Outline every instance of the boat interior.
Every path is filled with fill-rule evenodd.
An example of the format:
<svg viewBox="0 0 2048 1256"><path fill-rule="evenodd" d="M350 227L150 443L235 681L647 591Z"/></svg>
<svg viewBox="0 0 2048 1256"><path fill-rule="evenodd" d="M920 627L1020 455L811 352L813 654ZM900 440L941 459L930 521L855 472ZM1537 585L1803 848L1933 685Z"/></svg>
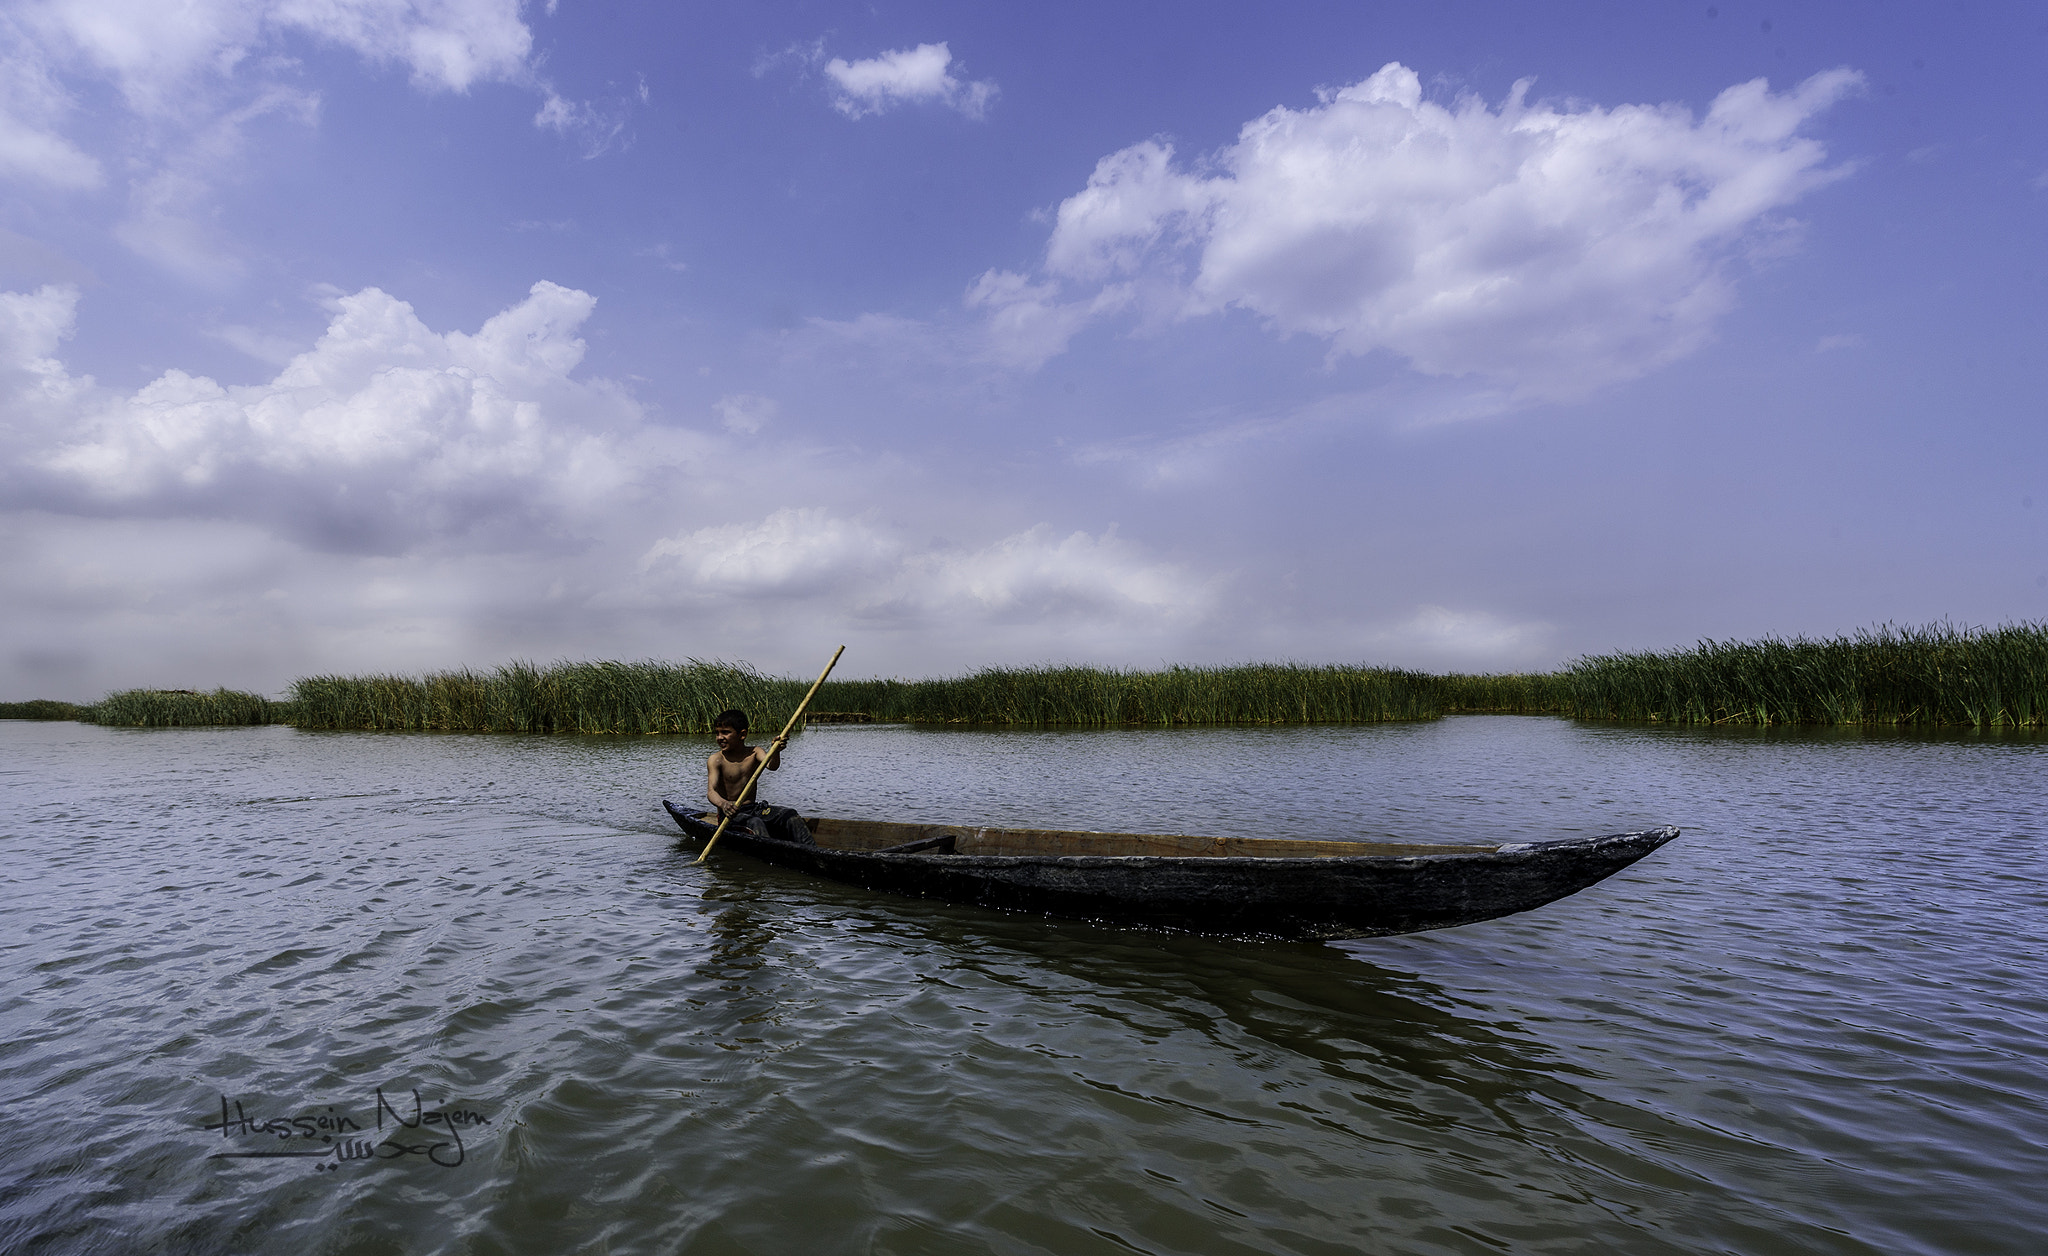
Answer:
<svg viewBox="0 0 2048 1256"><path fill-rule="evenodd" d="M1164 856L1257 857L1336 857L1471 854L1496 850L1495 845L1310 840L1089 832L902 823L806 817L806 824L820 848L891 854Z"/></svg>

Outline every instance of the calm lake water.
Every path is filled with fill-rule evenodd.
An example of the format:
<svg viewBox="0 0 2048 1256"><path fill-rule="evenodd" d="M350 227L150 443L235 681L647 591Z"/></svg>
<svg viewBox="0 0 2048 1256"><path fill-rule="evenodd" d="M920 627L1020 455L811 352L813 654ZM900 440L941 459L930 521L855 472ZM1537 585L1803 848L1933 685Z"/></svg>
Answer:
<svg viewBox="0 0 2048 1256"><path fill-rule="evenodd" d="M822 727L800 737L765 795L819 814L1137 830L1500 841L1681 825L1684 837L1609 881L1531 914L1439 933L1330 945L1235 941L1101 927L878 896L721 854L695 868L657 804L699 795L708 740L302 733L287 729L120 730L0 722L0 1249L12 1253L1440 1253L2037 1253L2048 1230L2048 857L2048 741L2038 738L1640 729L1507 716L1378 727L1042 733Z"/></svg>

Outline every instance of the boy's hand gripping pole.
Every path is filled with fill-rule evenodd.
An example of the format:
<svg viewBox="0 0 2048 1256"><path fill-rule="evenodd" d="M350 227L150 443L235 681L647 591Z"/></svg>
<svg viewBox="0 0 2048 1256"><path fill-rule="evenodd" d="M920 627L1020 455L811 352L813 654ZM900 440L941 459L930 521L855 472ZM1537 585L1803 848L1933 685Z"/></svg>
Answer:
<svg viewBox="0 0 2048 1256"><path fill-rule="evenodd" d="M844 649L841 644L798 706L783 730L769 746L739 794L740 799L748 798L769 761L786 745L788 736L802 719L808 705L836 664ZM725 813L718 827L695 863L702 865L742 804L737 801L731 810Z"/></svg>

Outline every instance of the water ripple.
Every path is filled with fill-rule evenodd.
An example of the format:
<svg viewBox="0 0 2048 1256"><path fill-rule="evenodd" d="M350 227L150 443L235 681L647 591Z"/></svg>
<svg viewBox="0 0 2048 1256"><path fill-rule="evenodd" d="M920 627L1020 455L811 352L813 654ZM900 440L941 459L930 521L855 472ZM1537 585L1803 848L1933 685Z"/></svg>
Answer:
<svg viewBox="0 0 2048 1256"><path fill-rule="evenodd" d="M1685 838L1596 889L1527 915L1438 934L1327 946L1235 942L1022 917L864 893L727 857L693 865L654 800L694 794L700 748L667 739L440 737L0 724L1 971L0 1250L31 1252L1358 1252L2031 1252L2048 1225L2038 1048L2048 1009L2032 960L2048 950L2042 739L1635 729L1471 717L1399 727L1054 733L819 728L793 746L777 795L832 814L1218 833L1496 840L1682 824ZM461 1162L208 1159L264 1142L216 1130L224 1098L263 1120L336 1111L368 1124L380 1087L392 1109L468 1108Z"/></svg>

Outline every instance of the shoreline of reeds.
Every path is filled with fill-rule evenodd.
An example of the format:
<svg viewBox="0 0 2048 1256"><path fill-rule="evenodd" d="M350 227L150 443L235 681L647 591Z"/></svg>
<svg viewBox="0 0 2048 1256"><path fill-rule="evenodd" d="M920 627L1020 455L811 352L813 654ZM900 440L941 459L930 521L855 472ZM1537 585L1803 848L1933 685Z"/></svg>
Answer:
<svg viewBox="0 0 2048 1256"><path fill-rule="evenodd" d="M861 717L864 722L1103 727L1241 723L1369 722L1431 718L1437 714L1428 675L1376 668L1255 665L1217 668L1170 668L1157 672L1081 667L991 668L955 678L826 681L811 709ZM719 711L736 707L747 712L755 730L782 728L808 689L806 681L767 676L745 665L689 660L683 663L512 663L487 673L464 670L413 677L313 677L295 683L287 703L290 724L309 729L620 734L707 733Z"/></svg>
<svg viewBox="0 0 2048 1256"><path fill-rule="evenodd" d="M1828 725L2029 728L2048 727L2048 623L2019 623L1991 629L1887 626L1824 639L1770 637L1748 642L1702 641L1692 649L1589 654L1552 673L1441 674L1369 666L1265 664L1144 670L1073 666L997 667L945 679L827 680L811 709L862 722L1019 726L1130 727L1414 721L1461 713L1549 714L1589 720L1689 725ZM238 691L126 690L84 707L51 701L0 704L0 718L66 719L128 727L287 724L304 729L611 734L702 734L728 706L747 710L757 731L782 727L808 687L804 680L768 676L744 664L689 659L682 662L512 662L487 671L460 669L417 676L317 676L300 679L283 701Z"/></svg>
<svg viewBox="0 0 2048 1256"><path fill-rule="evenodd" d="M21 702L0 702L0 719L11 719L41 721L76 721L91 722L87 717L92 708L64 701L48 699L34 699Z"/></svg>
<svg viewBox="0 0 2048 1256"><path fill-rule="evenodd" d="M1746 642L1704 640L1692 650L1622 652L1582 658L1563 670L1576 718L1697 725L1849 725L1903 727L2039 728L2048 725L2048 621L1984 629L1941 624L1915 627L1885 626L1819 640L1775 637Z"/></svg>

